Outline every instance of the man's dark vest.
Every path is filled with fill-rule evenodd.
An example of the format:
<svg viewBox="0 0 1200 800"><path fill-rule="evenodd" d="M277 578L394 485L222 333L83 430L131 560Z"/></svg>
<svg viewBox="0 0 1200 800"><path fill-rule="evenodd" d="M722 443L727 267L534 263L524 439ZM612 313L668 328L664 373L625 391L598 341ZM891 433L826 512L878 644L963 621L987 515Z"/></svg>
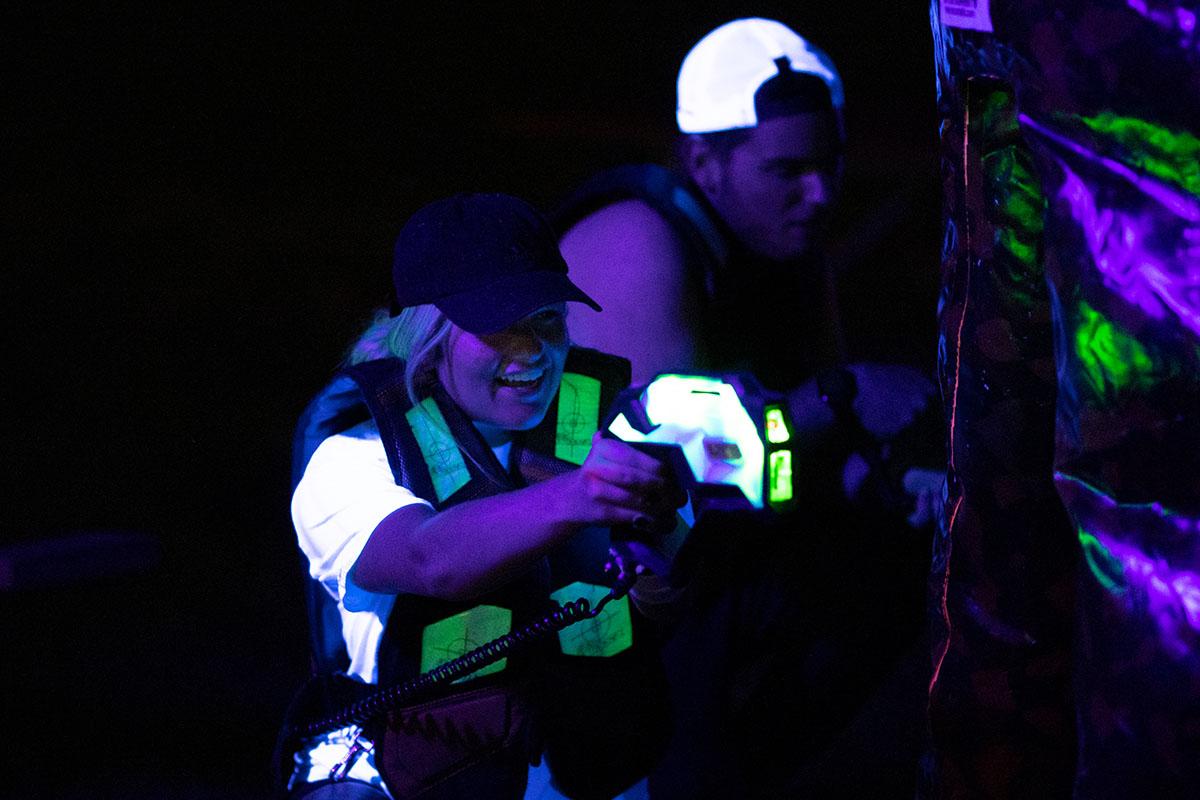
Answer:
<svg viewBox="0 0 1200 800"><path fill-rule="evenodd" d="M699 333L702 345L702 369L715 372L752 372L766 387L779 391L790 389L838 360L839 336L831 291L823 269L815 258L788 264L770 262L753 255L740 245L697 189L676 173L654 164L622 165L594 176L569 196L549 217L560 236L589 215L613 203L633 199L646 203L668 223L681 242L689 278L701 303Z"/></svg>

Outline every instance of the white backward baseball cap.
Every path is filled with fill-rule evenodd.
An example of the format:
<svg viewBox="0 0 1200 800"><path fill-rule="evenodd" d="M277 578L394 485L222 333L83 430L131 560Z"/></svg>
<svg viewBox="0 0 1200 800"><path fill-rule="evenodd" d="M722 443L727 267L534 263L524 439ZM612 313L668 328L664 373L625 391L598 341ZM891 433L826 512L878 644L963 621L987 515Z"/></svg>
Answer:
<svg viewBox="0 0 1200 800"><path fill-rule="evenodd" d="M836 113L840 118L844 102L842 81L831 59L823 52L780 22L762 18L744 18L727 23L710 32L693 47L682 63L677 84L677 120L680 131L686 134L708 133L755 126L758 122L755 106L755 94L763 83L779 73L778 58L787 57L793 71L814 75L826 83Z"/></svg>

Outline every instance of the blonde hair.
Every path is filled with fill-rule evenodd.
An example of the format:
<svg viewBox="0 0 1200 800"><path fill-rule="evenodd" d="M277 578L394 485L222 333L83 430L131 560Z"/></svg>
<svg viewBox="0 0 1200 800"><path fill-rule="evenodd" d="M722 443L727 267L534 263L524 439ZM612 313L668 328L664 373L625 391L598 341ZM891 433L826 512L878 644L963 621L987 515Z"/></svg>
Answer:
<svg viewBox="0 0 1200 800"><path fill-rule="evenodd" d="M394 356L405 362L405 387L409 400L414 406L418 404L417 386L427 381L444 356L444 345L452 328L450 320L432 304L407 307L394 317L382 308L376 312L372 321L350 349L344 361L347 366Z"/></svg>

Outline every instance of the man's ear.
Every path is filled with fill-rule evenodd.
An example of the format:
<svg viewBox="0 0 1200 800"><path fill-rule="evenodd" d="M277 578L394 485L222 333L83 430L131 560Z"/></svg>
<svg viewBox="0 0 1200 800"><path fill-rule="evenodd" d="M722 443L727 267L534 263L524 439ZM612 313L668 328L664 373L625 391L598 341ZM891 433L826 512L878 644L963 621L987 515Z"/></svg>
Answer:
<svg viewBox="0 0 1200 800"><path fill-rule="evenodd" d="M722 183L724 165L718 152L700 136L691 135L685 140L683 150L685 168L690 178L710 200L719 192Z"/></svg>

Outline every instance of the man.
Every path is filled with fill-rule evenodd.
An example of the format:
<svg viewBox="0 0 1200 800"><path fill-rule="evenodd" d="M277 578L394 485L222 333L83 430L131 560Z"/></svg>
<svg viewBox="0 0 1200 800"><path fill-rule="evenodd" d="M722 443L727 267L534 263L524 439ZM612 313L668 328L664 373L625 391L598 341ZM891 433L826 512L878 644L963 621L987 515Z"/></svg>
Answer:
<svg viewBox="0 0 1200 800"><path fill-rule="evenodd" d="M605 315L581 308L570 320L576 343L630 358L635 385L666 371L750 371L769 389L788 392L794 419L800 428L827 428L838 414L861 433L888 440L914 422L932 394L931 382L909 369L880 364L847 364L838 376L833 369L846 361L834 281L822 258L821 248L839 190L842 170L844 97L840 75L827 55L778 21L754 18L731 21L707 34L685 57L678 78L679 176L656 165L629 165L599 175L573 194L555 213L563 254L579 284L604 306ZM935 476L915 472L904 480L917 498L911 510L914 525L929 521L931 489L941 489ZM846 493L854 495L865 470L857 458L846 471Z"/></svg>
<svg viewBox="0 0 1200 800"><path fill-rule="evenodd" d="M816 257L840 182L842 147L842 91L840 79L830 59L779 22L745 18L720 27L702 39L685 58L678 79L679 158L684 174L680 177L654 166L625 167L599 177L577 193L559 214L562 250L572 269L612 314L611 319L581 312L572 322L578 342L632 358L635 383L666 369L751 369L768 385L791 378L791 386L837 360L840 336L833 322L832 285Z"/></svg>
<svg viewBox="0 0 1200 800"><path fill-rule="evenodd" d="M835 628L876 604L863 596L898 587L897 538L864 546L883 529L878 516L854 517L848 506L829 502L826 487L879 500L881 491L916 524L928 522L940 493L940 472L897 469L883 462L880 441L895 438L926 406L933 389L924 377L906 368L845 363L834 285L820 254L842 175L844 91L830 58L778 21L742 18L717 28L702 39L685 57L678 77L679 175L653 165L625 166L600 175L569 198L556 215L562 251L576 282L605 308L604 317L581 308L570 317L575 342L630 358L635 385L666 371L748 371L770 389L787 392L796 427L816 440L838 426L837 444L806 483L815 501L766 536L750 537L745 525L707 538L711 574L692 585L692 610L676 623L664 652L676 719L669 753L649 781L655 798L792 794L797 764L821 751L862 694L863 684L835 686L847 669L870 672L871 667L853 663L862 645ZM905 608L904 625L919 625L924 562L913 565L907 605L894 591L889 601ZM886 629L877 610L871 625L855 625L858 631ZM909 536L918 560L929 548ZM904 490L884 485L902 473ZM786 725L791 737L766 733ZM875 640L871 657L888 650Z"/></svg>

